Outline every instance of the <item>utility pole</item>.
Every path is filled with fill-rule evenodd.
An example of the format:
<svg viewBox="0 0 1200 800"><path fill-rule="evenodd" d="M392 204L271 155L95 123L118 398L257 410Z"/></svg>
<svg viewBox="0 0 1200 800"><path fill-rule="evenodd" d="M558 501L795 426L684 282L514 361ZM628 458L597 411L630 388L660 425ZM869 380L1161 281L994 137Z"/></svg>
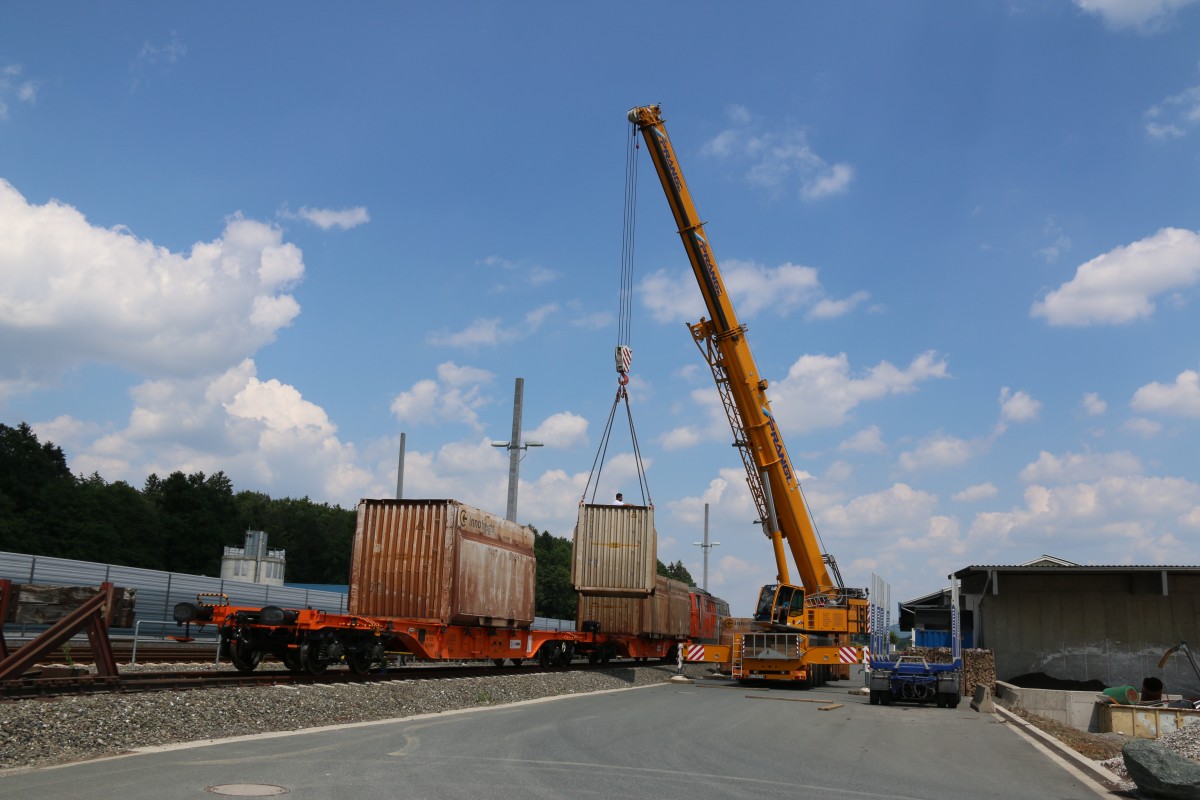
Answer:
<svg viewBox="0 0 1200 800"><path fill-rule="evenodd" d="M531 441L521 444L521 433L523 406L523 378L517 377L515 381L513 421L511 439L507 442L491 442L492 447L504 448L508 450L510 455L506 520L516 523L518 489L519 481L519 464L522 459L521 452L531 447L540 447L544 444L539 441Z"/></svg>
<svg viewBox="0 0 1200 800"><path fill-rule="evenodd" d="M709 505L707 502L704 507L704 542L694 542L694 546L699 546L703 548L703 582L702 587L704 591L708 591L709 552L712 547L719 546L720 542L709 542Z"/></svg>
<svg viewBox="0 0 1200 800"><path fill-rule="evenodd" d="M403 431L400 435L399 457L396 490L396 500L403 500L403 484L404 464L406 444L406 435Z"/></svg>

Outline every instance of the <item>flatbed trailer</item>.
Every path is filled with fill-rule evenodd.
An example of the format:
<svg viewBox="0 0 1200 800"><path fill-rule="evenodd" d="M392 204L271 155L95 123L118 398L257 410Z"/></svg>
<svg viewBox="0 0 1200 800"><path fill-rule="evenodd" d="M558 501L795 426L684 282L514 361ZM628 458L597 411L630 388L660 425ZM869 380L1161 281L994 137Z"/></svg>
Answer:
<svg viewBox="0 0 1200 800"><path fill-rule="evenodd" d="M957 708L961 700L962 666L958 581L951 578L951 599L952 661L948 663L932 663L920 656L899 656L893 660L876 657L887 652L886 625L873 625L870 670L868 679L869 701L871 705L888 705L894 702L936 703L939 708ZM873 619L885 618L880 614L875 613Z"/></svg>

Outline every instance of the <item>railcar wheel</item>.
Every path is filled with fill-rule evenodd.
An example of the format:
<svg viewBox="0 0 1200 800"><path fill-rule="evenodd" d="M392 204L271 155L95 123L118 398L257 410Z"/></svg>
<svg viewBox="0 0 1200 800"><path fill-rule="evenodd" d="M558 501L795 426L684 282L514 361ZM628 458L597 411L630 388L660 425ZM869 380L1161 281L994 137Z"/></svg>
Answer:
<svg viewBox="0 0 1200 800"><path fill-rule="evenodd" d="M544 669L549 668L552 664L556 662L558 654L558 647L556 643L546 643L538 650L537 657L539 666Z"/></svg>
<svg viewBox="0 0 1200 800"><path fill-rule="evenodd" d="M233 638L229 644L229 654L231 662L238 671L244 673L253 672L262 660L262 652L256 650L247 642L239 638Z"/></svg>
<svg viewBox="0 0 1200 800"><path fill-rule="evenodd" d="M286 648L279 658L287 670L294 673L300 673L303 669L303 665L299 648Z"/></svg>
<svg viewBox="0 0 1200 800"><path fill-rule="evenodd" d="M348 666L351 671L356 674L363 675L369 673L374 664L374 660L370 650L359 650L345 654L345 659Z"/></svg>
<svg viewBox="0 0 1200 800"><path fill-rule="evenodd" d="M301 646L300 653L300 659L305 671L313 675L319 675L324 673L328 666L328 662L322 659L319 646L313 643L306 643Z"/></svg>
<svg viewBox="0 0 1200 800"><path fill-rule="evenodd" d="M504 666L505 662L505 658L495 658L491 660L495 666L499 668Z"/></svg>
<svg viewBox="0 0 1200 800"><path fill-rule="evenodd" d="M522 666L524 662L524 658L514 658L510 660L512 661L513 666L518 667Z"/></svg>

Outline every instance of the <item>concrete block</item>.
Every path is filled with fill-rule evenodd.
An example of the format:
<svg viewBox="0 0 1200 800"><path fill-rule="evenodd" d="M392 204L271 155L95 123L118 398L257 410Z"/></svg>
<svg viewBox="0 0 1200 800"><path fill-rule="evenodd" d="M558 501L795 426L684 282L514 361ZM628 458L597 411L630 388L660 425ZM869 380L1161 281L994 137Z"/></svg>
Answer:
<svg viewBox="0 0 1200 800"><path fill-rule="evenodd" d="M970 705L973 710L983 713L993 713L995 709L991 696L991 688L985 685L981 684L976 686L973 698Z"/></svg>

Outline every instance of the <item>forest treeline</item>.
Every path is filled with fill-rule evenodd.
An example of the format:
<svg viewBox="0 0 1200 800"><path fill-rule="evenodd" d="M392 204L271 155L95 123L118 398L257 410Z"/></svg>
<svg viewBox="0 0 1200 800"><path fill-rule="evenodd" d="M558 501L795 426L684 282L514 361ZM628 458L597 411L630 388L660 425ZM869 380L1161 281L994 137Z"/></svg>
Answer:
<svg viewBox="0 0 1200 800"><path fill-rule="evenodd" d="M287 583L347 584L357 511L304 498L274 498L259 492L235 490L230 479L221 471L211 474L174 472L164 478L152 473L139 490L123 481L107 482L98 474L76 476L71 472L60 446L40 441L28 424L11 427L0 423L0 550L217 577L224 546L243 546L245 530L266 530L271 549L285 549ZM537 615L571 620L575 613L575 598L570 581L572 542L541 531L534 537L537 562L536 609ZM695 585L682 562L665 565L659 561L658 573Z"/></svg>

